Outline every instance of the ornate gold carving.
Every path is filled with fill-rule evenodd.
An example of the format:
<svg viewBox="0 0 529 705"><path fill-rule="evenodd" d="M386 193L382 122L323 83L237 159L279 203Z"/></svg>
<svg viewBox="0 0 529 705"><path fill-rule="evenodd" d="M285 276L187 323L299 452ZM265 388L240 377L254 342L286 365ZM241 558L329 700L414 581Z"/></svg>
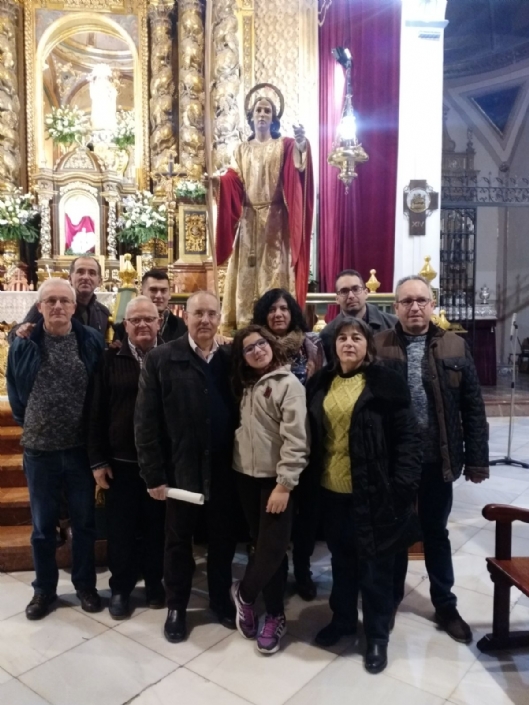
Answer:
<svg viewBox="0 0 529 705"><path fill-rule="evenodd" d="M99 31L118 36L130 46L134 65L134 97L136 120L135 166L139 189L144 187L148 180L150 156L149 152L148 49L147 0L19 0L24 6L24 24L27 112L26 122L27 128L28 152L27 156L30 185L35 181L35 174L45 163L43 144L44 140L42 71L47 49L51 43L59 42L78 31L81 25L84 32L95 32ZM45 9L73 11L65 13L45 28L43 36L36 41L36 12ZM116 15L134 16L137 21L131 23L125 20L117 22L110 15L110 11Z"/></svg>
<svg viewBox="0 0 529 705"><path fill-rule="evenodd" d="M213 102L213 114L215 118L213 150L213 164L216 169L220 169L229 165L236 145L240 140L239 113L238 98L240 90L240 79L241 69L239 57L238 23L236 13L237 5L236 0L216 0L213 9L213 23L212 34L214 63L212 92Z"/></svg>
<svg viewBox="0 0 529 705"><path fill-rule="evenodd" d="M198 0L180 0L178 5L179 15L179 96L180 118L180 163L186 170L191 179L200 179L204 168L204 104L205 100L204 87L204 30L201 5Z"/></svg>
<svg viewBox="0 0 529 705"><path fill-rule="evenodd" d="M243 15L242 22L243 48L243 92L246 96L254 84L254 16L252 10L251 14L247 14Z"/></svg>
<svg viewBox="0 0 529 705"><path fill-rule="evenodd" d="M292 126L300 122L299 107L300 22L301 6L305 5L298 0L267 0L267 2L257 3L255 13L255 83L268 82L277 86L284 96L286 108L281 123L281 134L293 134Z"/></svg>
<svg viewBox="0 0 529 705"><path fill-rule="evenodd" d="M18 186L20 179L20 169L21 163L19 145L19 133L20 103L18 93L17 68L17 48L16 44L17 30L16 24L17 18L15 2L4 2L0 6L0 152L0 190Z"/></svg>
<svg viewBox="0 0 529 705"><path fill-rule="evenodd" d="M151 129L150 144L152 171L157 172L164 172L168 170L169 157L177 158L176 141L173 131L173 110L175 91L172 68L172 53L171 14L174 8L174 2L151 2L149 10L151 37L150 125Z"/></svg>
<svg viewBox="0 0 529 705"><path fill-rule="evenodd" d="M206 221L206 217L205 213L195 213L192 212L184 214L184 248L185 254L194 255L206 255L207 242Z"/></svg>

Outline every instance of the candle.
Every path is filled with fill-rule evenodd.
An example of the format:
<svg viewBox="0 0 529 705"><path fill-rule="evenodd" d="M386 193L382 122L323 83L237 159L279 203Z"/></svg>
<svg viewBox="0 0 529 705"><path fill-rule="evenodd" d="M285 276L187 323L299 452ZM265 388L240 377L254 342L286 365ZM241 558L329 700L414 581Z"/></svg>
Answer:
<svg viewBox="0 0 529 705"><path fill-rule="evenodd" d="M168 167L168 174L171 178L173 176L174 162L172 153L169 158Z"/></svg>

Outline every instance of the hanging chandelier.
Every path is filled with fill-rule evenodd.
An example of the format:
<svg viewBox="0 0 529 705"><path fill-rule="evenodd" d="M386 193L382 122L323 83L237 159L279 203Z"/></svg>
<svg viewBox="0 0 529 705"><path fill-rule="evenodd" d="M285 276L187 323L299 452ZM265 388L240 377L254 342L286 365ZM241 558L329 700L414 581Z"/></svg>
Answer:
<svg viewBox="0 0 529 705"><path fill-rule="evenodd" d="M370 158L356 138L356 122L352 102L352 81L351 77L352 65L352 57L349 49L340 47L332 50L333 55L337 61L345 69L346 87L344 101L341 118L337 128L336 139L327 160L330 165L339 168L338 178L344 183L346 194L352 182L357 176L355 164L365 162Z"/></svg>

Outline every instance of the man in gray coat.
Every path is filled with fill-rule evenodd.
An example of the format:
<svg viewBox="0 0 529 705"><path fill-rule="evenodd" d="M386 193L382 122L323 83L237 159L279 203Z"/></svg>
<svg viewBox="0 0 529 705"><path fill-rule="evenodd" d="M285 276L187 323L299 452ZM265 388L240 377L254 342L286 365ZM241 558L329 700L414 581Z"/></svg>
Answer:
<svg viewBox="0 0 529 705"><path fill-rule="evenodd" d="M321 338L324 348L326 359L333 360L331 348L335 328L344 316L350 316L364 320L369 326L374 334L394 327L397 321L397 316L380 311L376 305L367 303L368 291L360 273L353 269L347 269L340 272L337 276L335 284L336 292L336 301L340 307L340 314L321 331Z"/></svg>

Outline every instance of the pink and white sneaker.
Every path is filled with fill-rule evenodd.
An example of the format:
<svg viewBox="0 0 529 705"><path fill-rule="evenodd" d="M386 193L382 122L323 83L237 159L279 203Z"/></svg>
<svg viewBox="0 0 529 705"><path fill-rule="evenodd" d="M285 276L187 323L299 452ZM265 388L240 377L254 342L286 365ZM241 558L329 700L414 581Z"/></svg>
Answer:
<svg viewBox="0 0 529 705"><path fill-rule="evenodd" d="M287 631L285 614L274 616L267 614L262 628L257 638L257 648L260 653L267 654L272 654L278 651L280 647L280 641Z"/></svg>
<svg viewBox="0 0 529 705"><path fill-rule="evenodd" d="M247 639L253 639L257 636L258 626L258 617L253 605L243 602L240 596L240 581L237 581L232 584L230 591L236 610L236 626L241 635Z"/></svg>

